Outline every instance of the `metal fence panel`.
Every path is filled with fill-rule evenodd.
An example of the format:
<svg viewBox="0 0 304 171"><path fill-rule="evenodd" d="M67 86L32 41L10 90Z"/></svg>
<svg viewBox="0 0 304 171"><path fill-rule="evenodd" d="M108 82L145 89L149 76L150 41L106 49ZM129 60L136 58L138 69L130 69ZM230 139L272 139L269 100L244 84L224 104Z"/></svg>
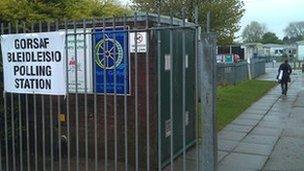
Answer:
<svg viewBox="0 0 304 171"><path fill-rule="evenodd" d="M186 12L182 12L182 19L152 14L136 15L129 17L75 21L28 23L1 24L1 35L6 34L60 31L65 33L66 73L61 77L67 81L66 89L68 93L64 96L54 95L22 94L3 92L4 113L0 125L0 170L138 170L199 170L203 169L202 154L206 157L206 153L202 151L203 145L214 149L216 145L216 132L204 132L207 139L203 144L203 124L214 127L214 105L211 109L203 107L214 103L214 73L210 73L203 67L207 67L203 59L215 55L215 37L208 35L201 37L196 8L195 23L186 22ZM196 155L195 166L188 164L188 159L194 151ZM213 93L207 95L208 104L202 94L209 85ZM216 156L205 160L212 161L216 164ZM202 79L209 74L213 77L207 80ZM183 162L179 165L179 156ZM206 71L206 75L201 74ZM146 43L142 45L145 39Z"/></svg>
<svg viewBox="0 0 304 171"><path fill-rule="evenodd" d="M243 62L234 64L217 64L217 85L223 85L230 84L234 85L241 82L249 79L248 76L248 65L250 66L250 70L251 78L255 78L261 75L265 74L265 67L266 63L265 60L252 60L250 64L247 64L247 62Z"/></svg>

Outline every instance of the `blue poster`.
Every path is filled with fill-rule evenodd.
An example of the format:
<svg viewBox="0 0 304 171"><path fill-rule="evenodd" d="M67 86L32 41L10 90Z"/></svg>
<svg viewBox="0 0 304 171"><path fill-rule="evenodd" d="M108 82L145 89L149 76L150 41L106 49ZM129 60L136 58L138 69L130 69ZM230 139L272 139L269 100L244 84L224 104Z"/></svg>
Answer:
<svg viewBox="0 0 304 171"><path fill-rule="evenodd" d="M97 29L95 30L96 32L94 40L95 49L95 56L96 70L95 75L96 73L96 86L95 88L97 93L105 93L122 95L130 93L129 86L129 65L128 34L127 30L122 27L117 27L115 28Z"/></svg>

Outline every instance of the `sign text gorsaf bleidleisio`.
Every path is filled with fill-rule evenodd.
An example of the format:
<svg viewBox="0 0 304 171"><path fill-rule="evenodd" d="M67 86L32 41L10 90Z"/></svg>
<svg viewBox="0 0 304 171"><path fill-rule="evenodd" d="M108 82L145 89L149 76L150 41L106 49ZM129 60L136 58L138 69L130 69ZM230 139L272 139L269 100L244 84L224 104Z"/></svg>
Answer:
<svg viewBox="0 0 304 171"><path fill-rule="evenodd" d="M66 93L65 64L65 32L49 32L47 33L19 34L3 35L1 42L4 71L4 88L6 92L25 93L48 94L53 94L62 95Z"/></svg>

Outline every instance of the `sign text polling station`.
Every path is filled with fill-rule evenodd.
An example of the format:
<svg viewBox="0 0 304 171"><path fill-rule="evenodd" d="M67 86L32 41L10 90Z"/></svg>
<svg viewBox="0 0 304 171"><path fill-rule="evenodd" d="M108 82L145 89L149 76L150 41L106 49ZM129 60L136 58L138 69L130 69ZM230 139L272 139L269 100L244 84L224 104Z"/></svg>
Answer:
<svg viewBox="0 0 304 171"><path fill-rule="evenodd" d="M18 34L2 35L1 42L4 70L4 88L6 92L22 93L53 94L62 95L66 93L66 79L62 79L62 76L65 75L65 32L48 32L46 33Z"/></svg>

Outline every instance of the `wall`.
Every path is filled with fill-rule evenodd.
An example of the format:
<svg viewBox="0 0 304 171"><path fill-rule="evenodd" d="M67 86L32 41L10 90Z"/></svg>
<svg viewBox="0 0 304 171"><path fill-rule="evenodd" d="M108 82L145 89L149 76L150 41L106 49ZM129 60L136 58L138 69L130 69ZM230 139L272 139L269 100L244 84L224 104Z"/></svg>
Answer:
<svg viewBox="0 0 304 171"><path fill-rule="evenodd" d="M304 44L300 45L298 47L298 60L304 60Z"/></svg>

